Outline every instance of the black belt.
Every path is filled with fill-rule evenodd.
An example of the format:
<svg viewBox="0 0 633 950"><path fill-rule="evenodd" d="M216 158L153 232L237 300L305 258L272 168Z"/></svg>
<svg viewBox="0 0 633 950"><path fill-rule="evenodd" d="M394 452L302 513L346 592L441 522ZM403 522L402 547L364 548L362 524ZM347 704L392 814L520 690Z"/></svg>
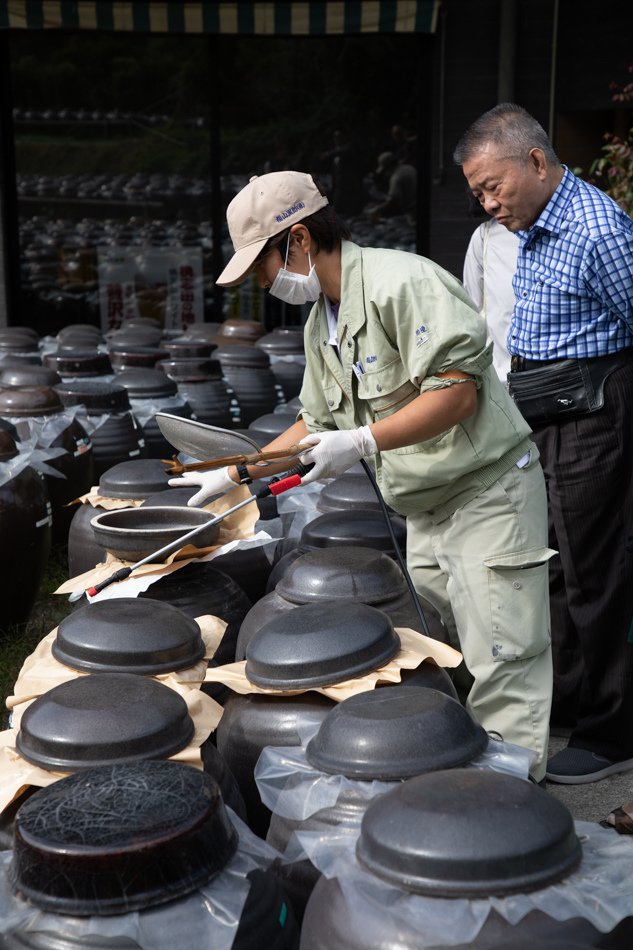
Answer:
<svg viewBox="0 0 633 950"><path fill-rule="evenodd" d="M563 362L574 363L585 362L591 365L600 365L601 363L620 362L633 358L633 347L629 347L612 354L598 357L578 359L571 358L567 358L556 360L537 360L529 359L519 355L511 355L510 368L512 372L519 372L531 369L543 368L549 366L553 367Z"/></svg>

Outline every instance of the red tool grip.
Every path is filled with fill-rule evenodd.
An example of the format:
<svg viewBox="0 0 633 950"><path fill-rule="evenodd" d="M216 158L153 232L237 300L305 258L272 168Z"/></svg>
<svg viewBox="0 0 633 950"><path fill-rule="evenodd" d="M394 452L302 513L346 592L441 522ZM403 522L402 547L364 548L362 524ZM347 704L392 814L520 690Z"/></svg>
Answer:
<svg viewBox="0 0 633 950"><path fill-rule="evenodd" d="M91 587L86 590L86 594L89 596L95 596L98 592L98 591L96 587Z"/></svg>
<svg viewBox="0 0 633 950"><path fill-rule="evenodd" d="M284 492L301 484L301 478L297 473L273 483L269 483L269 490L272 495L276 496Z"/></svg>

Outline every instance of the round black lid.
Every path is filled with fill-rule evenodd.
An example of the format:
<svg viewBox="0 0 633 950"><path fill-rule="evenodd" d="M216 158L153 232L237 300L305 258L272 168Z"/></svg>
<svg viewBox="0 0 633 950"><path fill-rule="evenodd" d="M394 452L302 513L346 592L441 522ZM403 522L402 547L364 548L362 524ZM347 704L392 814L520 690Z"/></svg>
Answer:
<svg viewBox="0 0 633 950"><path fill-rule="evenodd" d="M99 490L102 496L125 499L144 499L149 495L168 488L168 481L171 476L167 472L166 467L160 459L136 459L117 463L102 474L99 480Z"/></svg>
<svg viewBox="0 0 633 950"><path fill-rule="evenodd" d="M380 503L369 479L363 471L357 474L351 473L346 473L335 478L323 487L317 502L318 511L327 512L341 510L348 510L352 508L380 508Z"/></svg>
<svg viewBox="0 0 633 950"><path fill-rule="evenodd" d="M175 606L159 600L131 598L117 598L86 605L76 610L61 621L52 649L53 657L74 669L85 672L124 672L148 675L155 675L192 666L204 657L205 647L201 637L199 625Z"/></svg>
<svg viewBox="0 0 633 950"><path fill-rule="evenodd" d="M42 358L43 365L54 368L61 376L104 375L112 374L112 366L108 355L95 349L91 350L72 349L67 351L61 351L45 354Z"/></svg>
<svg viewBox="0 0 633 950"><path fill-rule="evenodd" d="M65 407L83 405L88 413L99 414L111 411L118 412L124 412L130 409L129 395L123 386L96 380L80 378L60 383L54 387Z"/></svg>
<svg viewBox="0 0 633 950"><path fill-rule="evenodd" d="M394 781L430 771L457 767L465 764L484 751L488 744L488 735L458 701L436 690L422 687L391 686L349 697L333 708L307 746L306 757L314 767L328 773L341 774L353 779Z"/></svg>
<svg viewBox="0 0 633 950"><path fill-rule="evenodd" d="M381 510L359 508L351 510L341 510L325 513L313 519L305 525L301 534L300 543L309 547L322 548L331 546L356 544L390 553L395 553L392 539ZM391 514L390 520L396 539L402 552L406 544L406 520L400 516Z"/></svg>
<svg viewBox="0 0 633 950"><path fill-rule="evenodd" d="M400 641L388 616L381 611L367 605L346 603L333 605L325 604L301 606L278 615L258 629L246 648L246 677L258 686L287 690L315 686L329 685L360 676L387 663L400 650Z"/></svg>
<svg viewBox="0 0 633 950"><path fill-rule="evenodd" d="M225 809L216 781L204 772L179 762L149 762L101 766L64 778L36 792L17 812L15 823L15 841L10 874L13 889L44 910L81 916L119 914L163 904L196 890L225 867L237 849L238 838Z"/></svg>
<svg viewBox="0 0 633 950"><path fill-rule="evenodd" d="M185 747L193 737L194 727L183 697L158 681L129 673L100 673L74 679L53 688L36 699L23 713L16 742L17 751L27 760L47 770L71 771L108 763L170 757Z"/></svg>
<svg viewBox="0 0 633 950"><path fill-rule="evenodd" d="M379 605L397 596L404 588L406 584L402 571L388 554L365 547L354 547L342 545L309 551L297 558L288 568L277 584L275 590L282 597L294 603L301 604L317 601L353 601Z"/></svg>
<svg viewBox="0 0 633 950"><path fill-rule="evenodd" d="M377 876L408 891L439 897L482 897L536 889L562 879L576 868L581 858L581 846L575 832L571 814L561 802L533 783L507 774L471 768L432 772L412 778L371 802L363 818L356 850L358 860Z"/></svg>
<svg viewBox="0 0 633 950"><path fill-rule="evenodd" d="M222 346L222 337L218 337L219 346L213 353L213 357L220 362L223 367L232 368L238 367L249 368L270 368L270 358L266 352L251 345L233 344L226 346Z"/></svg>
<svg viewBox="0 0 633 950"><path fill-rule="evenodd" d="M0 388L0 414L11 417L27 417L37 415L47 416L63 412L63 405L59 396L50 386L24 386L4 389Z"/></svg>
<svg viewBox="0 0 633 950"><path fill-rule="evenodd" d="M271 332L259 338L254 345L273 355L303 354L305 352L304 343L303 328L292 329L284 328L276 328Z"/></svg>
<svg viewBox="0 0 633 950"><path fill-rule="evenodd" d="M135 399L154 398L171 396L177 393L176 383L160 369L155 369L139 367L133 367L117 372L115 379L117 383L126 389L130 398Z"/></svg>
<svg viewBox="0 0 633 950"><path fill-rule="evenodd" d="M0 385L5 386L53 386L57 383L61 382L61 378L55 370L41 365L32 365L22 362L18 365L7 366L5 362L0 361Z"/></svg>

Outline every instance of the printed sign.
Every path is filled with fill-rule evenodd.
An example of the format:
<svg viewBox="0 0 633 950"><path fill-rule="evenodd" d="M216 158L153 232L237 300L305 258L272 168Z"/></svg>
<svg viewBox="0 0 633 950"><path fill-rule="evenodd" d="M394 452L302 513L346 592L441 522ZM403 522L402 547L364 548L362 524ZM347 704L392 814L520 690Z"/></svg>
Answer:
<svg viewBox="0 0 633 950"><path fill-rule="evenodd" d="M119 328L125 320L139 316L153 317L165 328L185 329L191 322L204 320L202 251L200 247L164 248L103 247L98 246L98 269L101 330L107 331Z"/></svg>

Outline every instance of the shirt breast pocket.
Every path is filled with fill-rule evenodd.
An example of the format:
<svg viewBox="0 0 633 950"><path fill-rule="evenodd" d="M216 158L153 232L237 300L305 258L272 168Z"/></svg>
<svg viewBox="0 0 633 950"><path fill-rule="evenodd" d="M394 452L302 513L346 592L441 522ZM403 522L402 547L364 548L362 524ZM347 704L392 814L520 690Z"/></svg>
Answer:
<svg viewBox="0 0 633 950"><path fill-rule="evenodd" d="M378 420L386 417L405 406L420 394L420 389L409 378L405 367L399 359L384 366L374 368L365 372L358 382L358 394L359 398L366 400L374 419Z"/></svg>

